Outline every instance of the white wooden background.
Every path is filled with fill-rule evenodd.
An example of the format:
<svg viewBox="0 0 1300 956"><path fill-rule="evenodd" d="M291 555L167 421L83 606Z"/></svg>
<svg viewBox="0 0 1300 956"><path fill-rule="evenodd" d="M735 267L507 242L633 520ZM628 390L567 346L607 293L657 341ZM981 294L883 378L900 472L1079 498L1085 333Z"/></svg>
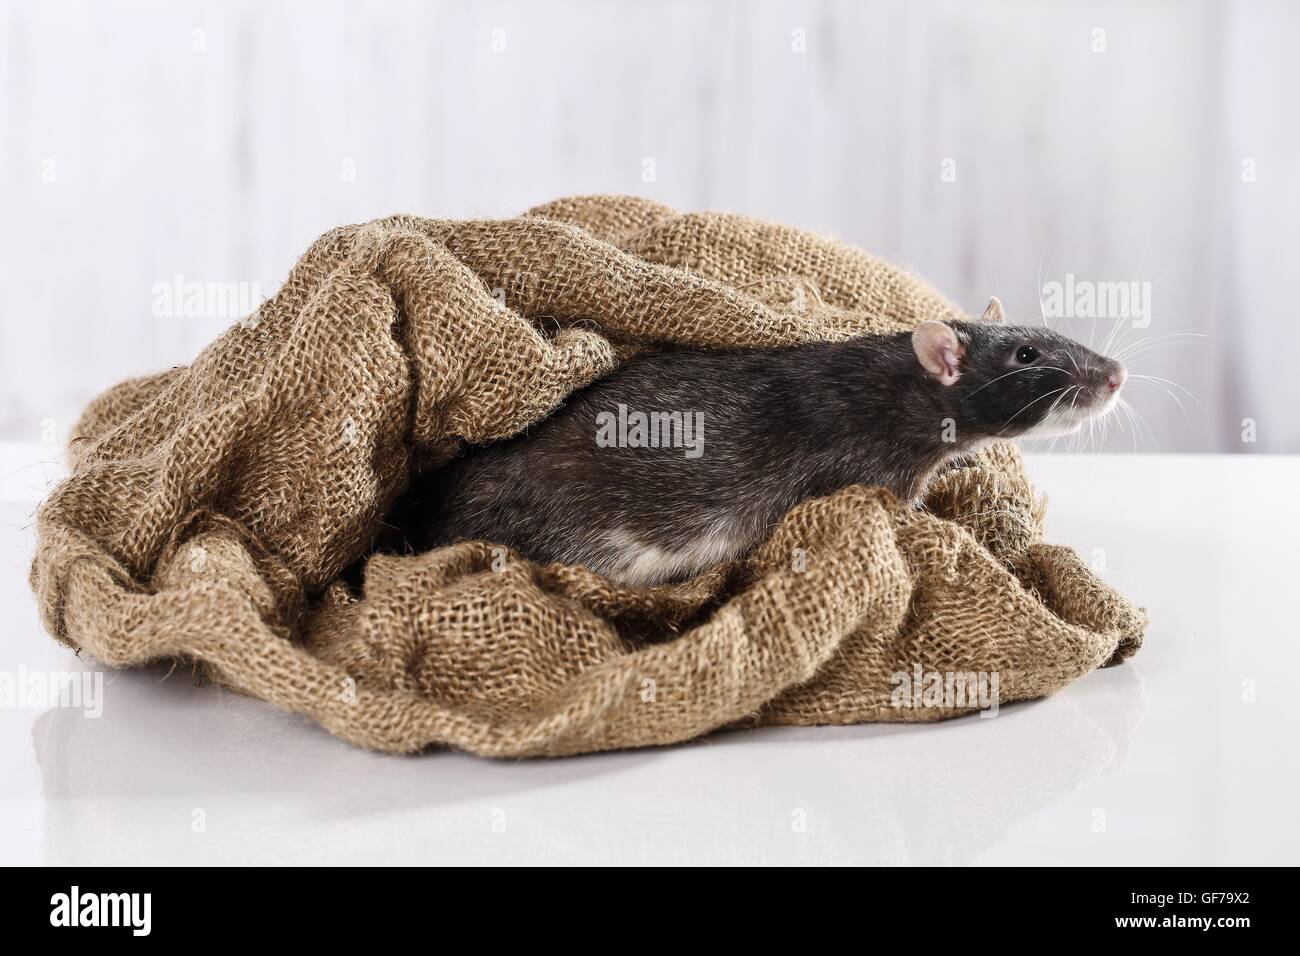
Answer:
<svg viewBox="0 0 1300 956"><path fill-rule="evenodd" d="M1299 451L1300 135L1300 5L1282 2L660 2L231 2L4 0L0 24L0 439L60 441L82 403L118 378L185 362L230 319L155 315L155 285L173 280L250 283L270 295L308 242L331 226L401 211L437 216L510 215L562 194L616 191L644 194L679 207L734 210L831 232L917 270L969 310L998 293L1016 318L1035 322L1045 281L1151 282L1152 326L1127 338L1200 332L1196 344L1165 343L1132 361L1134 369L1180 382L1204 406L1134 387L1131 397L1152 430L1136 442L1142 451ZM1066 323L1075 336L1105 338L1114 321ZM1113 429L1106 446L1129 450L1134 439ZM1242 419L1254 420L1257 441L1242 441Z"/></svg>

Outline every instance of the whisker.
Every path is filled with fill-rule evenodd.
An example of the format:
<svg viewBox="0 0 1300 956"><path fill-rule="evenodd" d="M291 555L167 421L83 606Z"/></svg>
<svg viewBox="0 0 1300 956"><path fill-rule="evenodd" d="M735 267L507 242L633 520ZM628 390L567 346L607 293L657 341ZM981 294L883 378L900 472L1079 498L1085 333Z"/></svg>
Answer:
<svg viewBox="0 0 1300 956"><path fill-rule="evenodd" d="M1185 407L1177 394L1168 387L1165 382L1157 377L1143 375L1141 376L1130 376L1134 381L1135 385L1141 384L1156 388L1173 399L1178 406L1185 419L1191 420ZM1204 414L1206 410L1202 404L1186 389L1182 389ZM1178 384L1170 382L1171 386Z"/></svg>
<svg viewBox="0 0 1300 956"><path fill-rule="evenodd" d="M1121 315L1117 319L1106 339L1103 343L1099 350L1102 354L1106 354L1109 349L1115 344L1114 340L1123 325L1124 320Z"/></svg>
<svg viewBox="0 0 1300 956"><path fill-rule="evenodd" d="M967 399L993 384L1005 378L1020 372L1024 372L1039 369L1047 369L1064 372L1068 371L1054 366L1025 366L1020 368L1014 369L1010 372L1003 374L979 387L966 396Z"/></svg>
<svg viewBox="0 0 1300 956"><path fill-rule="evenodd" d="M1143 336L1133 340L1129 339L1130 334L1136 333L1140 335L1140 331L1130 326L1123 326L1120 334L1111 345L1117 354L1132 350L1144 344L1185 337L1190 338L1206 338L1205 334L1191 331L1180 331L1168 333L1163 335Z"/></svg>
<svg viewBox="0 0 1300 956"><path fill-rule="evenodd" d="M1133 443L1133 450L1136 454L1138 450L1137 437L1137 427L1133 419L1128 403L1124 399L1120 399L1117 403L1116 407L1123 415L1123 421L1127 422L1130 427Z"/></svg>
<svg viewBox="0 0 1300 956"><path fill-rule="evenodd" d="M1120 361L1141 351L1145 351L1160 344L1204 344L1198 341L1207 337L1202 333L1180 332L1162 336L1150 337L1145 337L1128 344L1124 348L1117 351L1114 357Z"/></svg>
<svg viewBox="0 0 1300 956"><path fill-rule="evenodd" d="M1064 393L1055 400L1049 409L1045 418L1051 415L1059 406L1073 389L1081 389L1083 386L1075 385L1066 389ZM1052 437L1052 441L1048 448L1049 453L1055 448L1056 442L1060 440L1061 435L1057 435Z"/></svg>
<svg viewBox="0 0 1300 956"><path fill-rule="evenodd" d="M1116 405L1117 414L1117 419L1121 424L1121 431L1129 431L1133 436L1133 451L1138 452L1137 442L1136 427L1127 407L1128 403L1122 399Z"/></svg>
<svg viewBox="0 0 1300 956"><path fill-rule="evenodd" d="M1137 356L1162 347L1178 345L1204 345L1209 343L1195 340L1171 340L1159 342L1153 342L1133 348L1115 356L1118 360L1128 361Z"/></svg>
<svg viewBox="0 0 1300 956"><path fill-rule="evenodd" d="M1135 423L1140 426L1147 434L1156 450L1159 448L1159 443L1154 434L1139 411L1134 406L1122 399L1119 401L1132 417Z"/></svg>
<svg viewBox="0 0 1300 956"><path fill-rule="evenodd" d="M1043 292L1043 258L1046 253L1045 248L1040 256L1036 294L1040 310L1040 315L1043 321L1044 327L1051 328L1050 324L1045 314L1042 298ZM1047 264L1047 270L1049 274L1054 260L1054 254Z"/></svg>
<svg viewBox="0 0 1300 956"><path fill-rule="evenodd" d="M1076 393L1074 397L1071 402L1070 409L1070 415L1072 416L1078 399L1082 392L1082 387ZM1091 422L1091 418L1089 421Z"/></svg>
<svg viewBox="0 0 1300 956"><path fill-rule="evenodd" d="M1064 387L1061 389L1047 393L1032 400L1020 409L1000 427L996 434L1000 435L1011 422L1022 413L1034 404L1059 392L1064 391Z"/></svg>
<svg viewBox="0 0 1300 956"><path fill-rule="evenodd" d="M1144 374L1134 374L1130 376L1140 381L1152 381L1162 383L1182 391L1188 398L1195 402L1204 411L1204 407L1193 393L1181 384L1174 381L1157 376L1150 375Z"/></svg>

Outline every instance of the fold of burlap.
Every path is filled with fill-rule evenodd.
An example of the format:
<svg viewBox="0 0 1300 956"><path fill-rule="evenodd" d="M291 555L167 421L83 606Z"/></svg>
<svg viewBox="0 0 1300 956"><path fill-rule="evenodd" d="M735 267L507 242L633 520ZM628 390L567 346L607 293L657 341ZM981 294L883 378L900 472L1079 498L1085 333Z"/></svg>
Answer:
<svg viewBox="0 0 1300 956"><path fill-rule="evenodd" d="M764 346L886 332L961 313L920 281L854 248L792 228L725 214L678 214L649 200L588 196L555 202L513 220L452 222L401 216L333 230L311 246L274 297L207 347L190 366L120 384L92 402L74 431L71 474L40 507L32 583L47 630L112 667L172 658L195 662L220 682L312 718L350 742L400 752L442 743L490 756L555 755L681 741L727 725L935 719L971 710L965 705L895 707L896 674L996 673L1002 702L1043 696L1140 646L1145 616L1091 573L1072 551L1043 542L1042 513L1015 447L999 443L936 479L925 510L915 510L881 490L855 486L795 508L751 558L676 586L624 588L581 568L537 565L480 541L419 554L373 553L358 589L343 572L366 557L416 465L435 466L459 446L514 435L634 352L663 345Z"/></svg>

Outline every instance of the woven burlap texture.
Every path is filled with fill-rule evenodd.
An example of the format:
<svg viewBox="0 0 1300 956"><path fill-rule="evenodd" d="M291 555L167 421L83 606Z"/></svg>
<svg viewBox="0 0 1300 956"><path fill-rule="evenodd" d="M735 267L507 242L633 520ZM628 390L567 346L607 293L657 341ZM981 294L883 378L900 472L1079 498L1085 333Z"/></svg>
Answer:
<svg viewBox="0 0 1300 956"><path fill-rule="evenodd" d="M680 214L643 198L589 197L558 201L507 221L444 221L402 216L336 229L312 244L274 297L207 347L190 366L118 384L88 406L70 441L71 473L41 505L31 580L47 630L110 667L180 659L226 685L312 718L349 742L404 753L443 744L490 756L556 755L679 742L725 726L933 720L970 707L897 708L891 701L895 673L996 672L1002 702L1040 697L1138 649L1145 615L1094 576L1073 551L1043 542L1042 511L1014 445L998 444L938 477L922 511L880 490L856 486L795 508L749 560L713 570L685 584L651 589L625 588L578 567L540 566L477 541L423 553L369 552L416 465L434 466L458 446L514 435L635 352L669 343L699 347L766 346L902 330L928 318L965 316L919 280L850 246L786 226L725 214ZM344 571L364 560L364 581L344 580Z"/></svg>

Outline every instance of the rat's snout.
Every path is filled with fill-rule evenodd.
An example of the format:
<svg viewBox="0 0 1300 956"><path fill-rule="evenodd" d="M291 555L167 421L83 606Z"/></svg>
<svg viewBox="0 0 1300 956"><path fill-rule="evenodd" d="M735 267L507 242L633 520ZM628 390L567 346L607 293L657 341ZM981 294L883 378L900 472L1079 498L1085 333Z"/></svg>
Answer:
<svg viewBox="0 0 1300 956"><path fill-rule="evenodd" d="M1073 378L1078 388L1078 403L1094 412L1099 412L1110 407L1127 378L1127 371L1121 363L1108 359L1083 364L1080 370Z"/></svg>
<svg viewBox="0 0 1300 956"><path fill-rule="evenodd" d="M1117 392L1121 387L1126 379L1127 373L1123 365L1118 362L1111 362L1109 372L1106 378L1106 383L1111 393Z"/></svg>

